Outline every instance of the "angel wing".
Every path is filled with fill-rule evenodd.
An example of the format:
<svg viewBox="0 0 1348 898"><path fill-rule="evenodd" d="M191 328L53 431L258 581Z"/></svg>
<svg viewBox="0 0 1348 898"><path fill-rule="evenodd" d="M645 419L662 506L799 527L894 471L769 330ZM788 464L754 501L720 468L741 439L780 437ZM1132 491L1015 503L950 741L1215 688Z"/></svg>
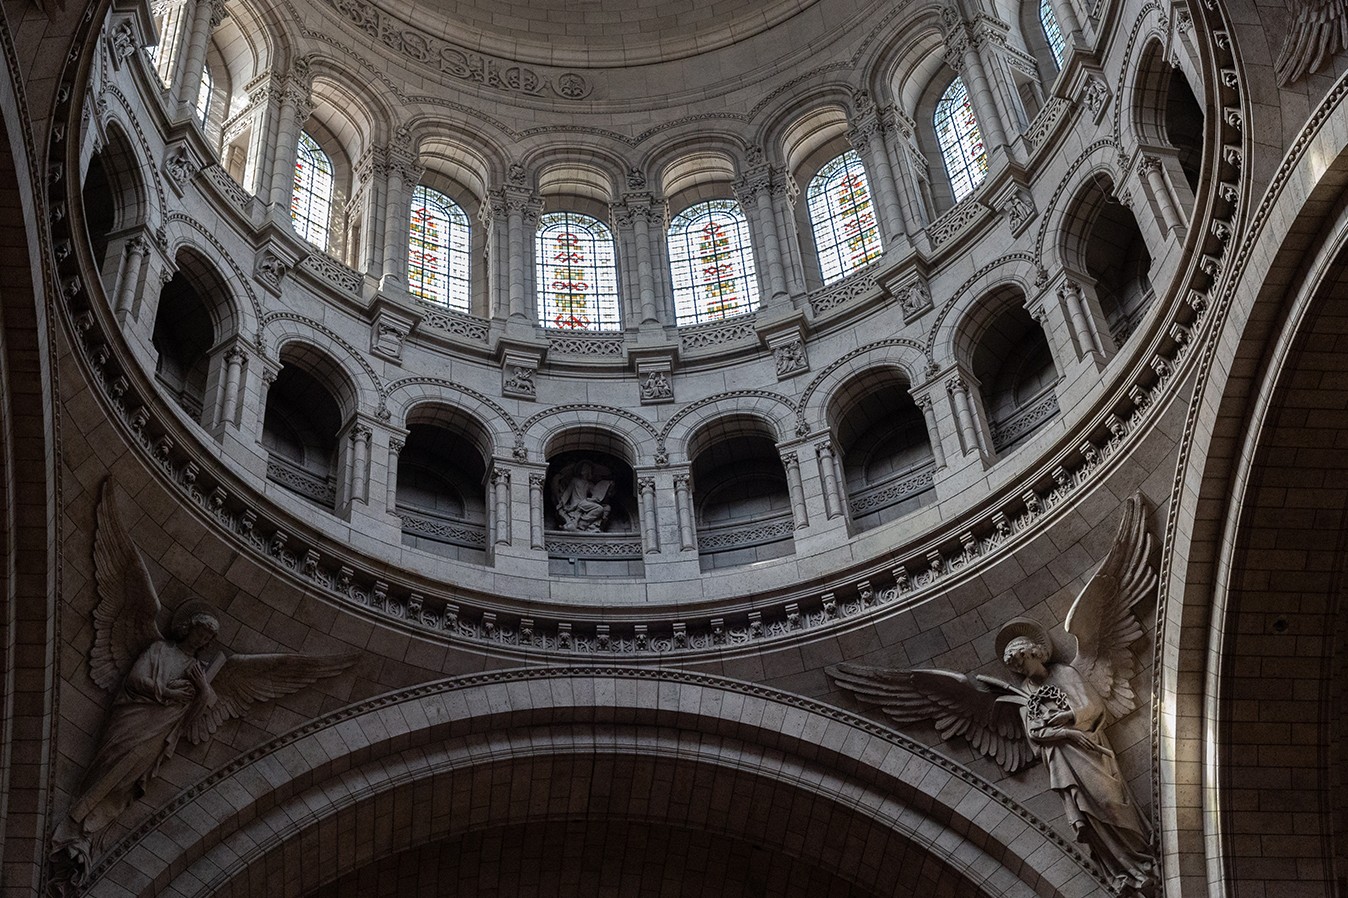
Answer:
<svg viewBox="0 0 1348 898"><path fill-rule="evenodd" d="M257 702L267 701L293 693L319 680L340 674L356 662L358 654L315 656L286 653L269 654L233 655L227 658L210 684L216 695L216 701L187 721L184 733L193 745L209 739L227 719L241 717Z"/></svg>
<svg viewBox="0 0 1348 898"><path fill-rule="evenodd" d="M1333 55L1348 45L1348 4L1343 0L1287 0L1290 19L1286 36L1275 65L1280 83L1284 86L1318 70Z"/></svg>
<svg viewBox="0 0 1348 898"><path fill-rule="evenodd" d="M160 608L155 588L142 557L126 532L117 511L112 482L110 478L103 483L96 515L94 550L95 577L99 600L94 612L94 641L89 654L90 673L100 687L111 691L117 687L137 657L152 643L163 638L156 621Z"/></svg>
<svg viewBox="0 0 1348 898"><path fill-rule="evenodd" d="M933 721L943 739L961 735L978 751L993 760L1009 773L1014 773L1034 762L1036 757L1026 736L1019 709L1022 700L1013 687L990 678L972 679L963 674L935 669L893 670L845 663L827 668L827 672L839 686L853 693L863 703L876 706L899 724Z"/></svg>
<svg viewBox="0 0 1348 898"><path fill-rule="evenodd" d="M1065 628L1077 640L1077 652L1072 664L1100 695L1110 713L1117 718L1136 708L1136 699L1130 682L1136 671L1136 662L1131 646L1143 633L1134 608L1157 587L1158 577L1150 561L1152 541L1146 522L1146 509L1139 493L1126 502L1114 546L1100 568L1077 598L1067 616Z"/></svg>

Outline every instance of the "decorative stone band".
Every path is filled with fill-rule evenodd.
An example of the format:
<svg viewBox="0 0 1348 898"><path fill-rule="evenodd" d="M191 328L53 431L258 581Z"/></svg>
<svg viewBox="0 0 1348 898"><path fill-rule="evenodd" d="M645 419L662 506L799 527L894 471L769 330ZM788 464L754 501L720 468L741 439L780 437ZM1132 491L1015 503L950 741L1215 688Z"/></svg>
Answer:
<svg viewBox="0 0 1348 898"><path fill-rule="evenodd" d="M287 459L273 454L269 456L267 466L267 478L297 494L329 508L336 502L336 486L330 481L304 469Z"/></svg>
<svg viewBox="0 0 1348 898"><path fill-rule="evenodd" d="M609 334L587 333L566 330L549 329L545 331L551 352L587 356L596 356L621 357L624 350L624 339L622 334Z"/></svg>
<svg viewBox="0 0 1348 898"><path fill-rule="evenodd" d="M698 535L698 550L701 555L774 543L793 538L795 524L794 518L788 514L768 521L758 520L751 523L700 531Z"/></svg>
<svg viewBox="0 0 1348 898"><path fill-rule="evenodd" d="M468 548L486 549L486 533L484 525L400 508L396 511L396 515L402 522L402 532L426 538L435 541Z"/></svg>
<svg viewBox="0 0 1348 898"><path fill-rule="evenodd" d="M903 500L930 490L934 487L935 462L929 463L918 469L902 472L892 479L881 483L855 495L850 502L851 513L855 516L865 515L889 507Z"/></svg>
<svg viewBox="0 0 1348 898"><path fill-rule="evenodd" d="M1072 101L1061 97L1053 97L1047 101L1023 133L1024 137L1031 147L1036 149L1043 144L1073 107Z"/></svg>
<svg viewBox="0 0 1348 898"><path fill-rule="evenodd" d="M953 240L972 227L986 215L992 211L979 200L979 192L975 192L947 211L927 227L927 234L933 248L937 248Z"/></svg>
<svg viewBox="0 0 1348 898"><path fill-rule="evenodd" d="M487 343L490 323L484 319L437 305L418 300L417 305L422 314L421 327L440 331L473 342Z"/></svg>
<svg viewBox="0 0 1348 898"><path fill-rule="evenodd" d="M862 271L857 272L833 284L810 293L807 298L813 313L817 316L832 309L846 304L865 295L874 289L878 277L873 265Z"/></svg>
<svg viewBox="0 0 1348 898"><path fill-rule="evenodd" d="M315 251L308 256L298 265L299 269L309 273L318 279L351 295L359 296L363 283L363 275L323 253Z"/></svg>
<svg viewBox="0 0 1348 898"><path fill-rule="evenodd" d="M679 329L680 347L685 350L696 350L742 340L757 339L757 334L754 329L755 315L750 314L727 320L683 327Z"/></svg>
<svg viewBox="0 0 1348 898"><path fill-rule="evenodd" d="M639 536L635 537L625 534L592 534L582 537L575 537L557 532L549 532L545 540L545 550L549 556L563 558L588 559L640 559L642 555L642 542Z"/></svg>
<svg viewBox="0 0 1348 898"><path fill-rule="evenodd" d="M1046 389L1023 405L1006 419L992 424L991 435L994 449L1000 452L1013 445L1036 429L1043 423L1058 414L1059 408L1055 386L1051 385Z"/></svg>

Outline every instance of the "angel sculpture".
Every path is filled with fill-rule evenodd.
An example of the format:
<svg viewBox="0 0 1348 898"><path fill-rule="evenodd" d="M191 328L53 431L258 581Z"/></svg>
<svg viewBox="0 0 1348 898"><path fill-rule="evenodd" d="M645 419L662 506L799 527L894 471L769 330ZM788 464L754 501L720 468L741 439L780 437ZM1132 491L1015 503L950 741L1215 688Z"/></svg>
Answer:
<svg viewBox="0 0 1348 898"><path fill-rule="evenodd" d="M615 484L607 467L585 460L562 468L553 479L552 485L556 512L563 530L572 531L601 531L607 523L611 509L611 495Z"/></svg>
<svg viewBox="0 0 1348 898"><path fill-rule="evenodd" d="M1336 54L1348 46L1348 3L1343 0L1287 0L1287 11L1290 15L1287 33L1275 64L1280 84L1285 86L1320 69Z"/></svg>
<svg viewBox="0 0 1348 898"><path fill-rule="evenodd" d="M85 883L103 832L138 798L184 736L195 746L208 740L227 719L243 716L253 704L288 695L321 679L334 676L354 665L357 655L311 656L296 654L216 654L208 660L199 654L214 640L220 625L211 605L201 600L189 600L176 609L166 638L157 625L160 607L156 591L140 553L130 539L117 514L110 480L104 484L97 513L94 557L98 604L94 611L94 642L89 654L90 673L99 686L116 694L99 744L69 813L59 824L53 838L54 885L59 893L71 893Z"/></svg>
<svg viewBox="0 0 1348 898"><path fill-rule="evenodd" d="M1119 891L1148 892L1155 877L1150 825L1135 803L1105 733L1107 720L1129 714L1137 705L1130 681L1137 670L1131 647L1143 633L1134 608L1156 588L1157 576L1150 562L1151 544L1140 494L1127 501L1114 548L1073 604L1064 626L1076 642L1076 656L1068 663L1053 662L1053 644L1047 629L1032 620L1016 619L1001 627L996 643L997 653L1012 672L1023 678L1019 687L988 676L972 677L944 670L898 670L842 663L827 670L837 684L902 724L933 720L942 738L960 736L1011 774L1041 760L1048 769L1050 786L1061 795L1076 841L1084 843Z"/></svg>

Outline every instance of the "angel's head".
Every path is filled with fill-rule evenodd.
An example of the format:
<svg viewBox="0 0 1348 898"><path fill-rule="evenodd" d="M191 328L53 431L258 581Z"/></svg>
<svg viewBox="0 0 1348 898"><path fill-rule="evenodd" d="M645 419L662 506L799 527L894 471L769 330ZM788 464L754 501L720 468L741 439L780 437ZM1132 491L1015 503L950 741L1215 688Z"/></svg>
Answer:
<svg viewBox="0 0 1348 898"><path fill-rule="evenodd" d="M204 647L214 639L219 629L219 622L215 616L205 611L197 611L174 622L170 637L189 653Z"/></svg>
<svg viewBox="0 0 1348 898"><path fill-rule="evenodd" d="M1035 668L1042 667L1049 659L1049 649L1037 640L1029 636L1017 636L1007 643L1003 652L1003 660L1009 669L1020 675L1029 675Z"/></svg>

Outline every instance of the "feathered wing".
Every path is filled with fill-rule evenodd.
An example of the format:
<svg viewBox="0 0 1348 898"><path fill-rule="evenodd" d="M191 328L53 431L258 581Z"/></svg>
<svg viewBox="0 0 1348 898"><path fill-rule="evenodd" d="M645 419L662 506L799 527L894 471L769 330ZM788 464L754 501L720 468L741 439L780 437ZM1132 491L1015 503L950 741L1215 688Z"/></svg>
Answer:
<svg viewBox="0 0 1348 898"><path fill-rule="evenodd" d="M1100 568L1077 598L1067 616L1066 629L1077 640L1077 652L1072 664L1100 695L1110 713L1117 718L1132 711L1137 706L1131 680L1136 673L1136 660L1131 647L1144 633L1135 610L1137 605L1155 590L1159 578L1151 563L1152 538L1147 528L1146 509L1139 493L1127 500L1114 546Z"/></svg>
<svg viewBox="0 0 1348 898"><path fill-rule="evenodd" d="M1290 19L1286 36L1275 65L1280 83L1285 86L1321 68L1330 57L1348 45L1348 2L1344 0L1287 0Z"/></svg>
<svg viewBox="0 0 1348 898"><path fill-rule="evenodd" d="M192 744L199 744L209 738L227 719L244 716L254 703L267 701L293 693L319 680L338 675L353 665L358 658L357 654L315 656L285 653L269 654L233 655L227 658L210 684L215 693L216 701L186 722L185 733Z"/></svg>
<svg viewBox="0 0 1348 898"><path fill-rule="evenodd" d="M99 600L94 612L94 640L89 656L91 675L97 684L107 690L116 689L136 658L152 643L162 638L156 619L160 609L156 591L142 557L127 533L117 512L112 483L110 479L104 482L96 515L96 531L94 545L95 578Z"/></svg>
<svg viewBox="0 0 1348 898"><path fill-rule="evenodd" d="M828 668L827 672L839 686L851 692L863 703L876 706L894 721L903 724L932 721L944 740L961 735L978 751L993 760L1010 774L1034 762L1036 758L1025 733L1014 689L1004 684L985 678L974 680L963 674L933 669L906 670L886 669L845 663Z"/></svg>

